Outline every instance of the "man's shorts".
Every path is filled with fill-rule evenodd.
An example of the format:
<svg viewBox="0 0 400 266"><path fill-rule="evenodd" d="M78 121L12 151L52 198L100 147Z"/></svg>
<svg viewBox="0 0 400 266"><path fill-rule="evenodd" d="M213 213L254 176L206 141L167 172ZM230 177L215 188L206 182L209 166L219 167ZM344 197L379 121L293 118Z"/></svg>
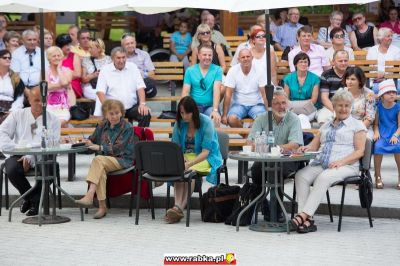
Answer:
<svg viewBox="0 0 400 266"><path fill-rule="evenodd" d="M256 105L252 106L247 106L234 103L231 107L228 112L228 117L233 115L237 117L239 118L237 119L242 119L246 117L250 117L255 120L259 115L265 113L266 111L264 104L260 103Z"/></svg>

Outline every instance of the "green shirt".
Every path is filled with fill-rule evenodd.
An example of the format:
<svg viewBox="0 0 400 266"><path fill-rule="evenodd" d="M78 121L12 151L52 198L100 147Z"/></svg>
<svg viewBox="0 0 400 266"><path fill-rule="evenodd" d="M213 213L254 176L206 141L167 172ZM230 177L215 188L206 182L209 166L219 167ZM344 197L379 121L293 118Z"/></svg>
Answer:
<svg viewBox="0 0 400 266"><path fill-rule="evenodd" d="M273 130L275 138L275 145L281 145L286 144L292 142L294 142L300 145L303 145L303 136L300 121L296 114L289 111L281 121L280 123L277 123L275 119L273 119ZM268 134L268 112L266 112L258 116L254 122L250 133L248 137L248 140L254 141L256 133L264 131Z"/></svg>

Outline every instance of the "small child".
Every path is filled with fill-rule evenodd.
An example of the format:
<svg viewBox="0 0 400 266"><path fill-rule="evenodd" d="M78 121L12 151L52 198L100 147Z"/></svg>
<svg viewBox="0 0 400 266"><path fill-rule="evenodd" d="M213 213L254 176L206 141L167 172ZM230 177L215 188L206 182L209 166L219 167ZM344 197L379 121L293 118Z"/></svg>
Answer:
<svg viewBox="0 0 400 266"><path fill-rule="evenodd" d="M393 154L398 168L398 182L396 187L400 190L400 144L399 140L400 132L400 104L396 103L397 93L396 87L394 82L392 79L388 79L379 84L379 89L378 96L380 100L377 105L377 110L374 125L374 139L375 143L374 154L375 180L376 189L382 189L384 185L381 176L381 165L384 154Z"/></svg>
<svg viewBox="0 0 400 266"><path fill-rule="evenodd" d="M170 38L170 48L171 52L170 61L177 62L183 62L185 70L190 64L188 59L188 55L191 51L191 46L192 38L189 32L188 31L188 23L184 21L181 21L179 25L179 31L177 31L172 34Z"/></svg>

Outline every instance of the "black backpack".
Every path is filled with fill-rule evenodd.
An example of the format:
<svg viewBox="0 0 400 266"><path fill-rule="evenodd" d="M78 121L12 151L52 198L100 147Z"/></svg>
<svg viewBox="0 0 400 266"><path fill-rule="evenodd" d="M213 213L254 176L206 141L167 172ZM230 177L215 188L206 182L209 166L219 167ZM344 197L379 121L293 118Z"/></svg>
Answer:
<svg viewBox="0 0 400 266"><path fill-rule="evenodd" d="M230 216L226 219L225 224L230 225L236 226L236 223L239 213L253 201L261 192L261 187L253 183L245 183L243 187L240 190L240 196L236 201L234 207L233 205L233 210ZM250 225L255 208L256 204L249 209L242 215L238 225L243 226Z"/></svg>
<svg viewBox="0 0 400 266"><path fill-rule="evenodd" d="M222 183L208 189L207 193L203 194L201 198L201 217L204 222L211 222L215 223L224 222L231 213L235 203L239 197L240 186L230 186Z"/></svg>

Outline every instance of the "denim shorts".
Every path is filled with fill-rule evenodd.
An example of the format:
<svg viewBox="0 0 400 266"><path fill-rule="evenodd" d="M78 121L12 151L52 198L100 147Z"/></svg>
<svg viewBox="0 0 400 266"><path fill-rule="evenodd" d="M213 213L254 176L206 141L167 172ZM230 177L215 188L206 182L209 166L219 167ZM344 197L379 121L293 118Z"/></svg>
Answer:
<svg viewBox="0 0 400 266"><path fill-rule="evenodd" d="M197 105L198 108L200 113L201 113L207 116L210 116L213 110L213 106Z"/></svg>
<svg viewBox="0 0 400 266"><path fill-rule="evenodd" d="M231 106L229 111L228 112L228 117L232 115L236 116L240 119L242 119L246 117L251 117L252 119L256 119L258 115L259 115L266 112L265 105L261 103L258 104L253 106L248 106L237 104L236 103Z"/></svg>

